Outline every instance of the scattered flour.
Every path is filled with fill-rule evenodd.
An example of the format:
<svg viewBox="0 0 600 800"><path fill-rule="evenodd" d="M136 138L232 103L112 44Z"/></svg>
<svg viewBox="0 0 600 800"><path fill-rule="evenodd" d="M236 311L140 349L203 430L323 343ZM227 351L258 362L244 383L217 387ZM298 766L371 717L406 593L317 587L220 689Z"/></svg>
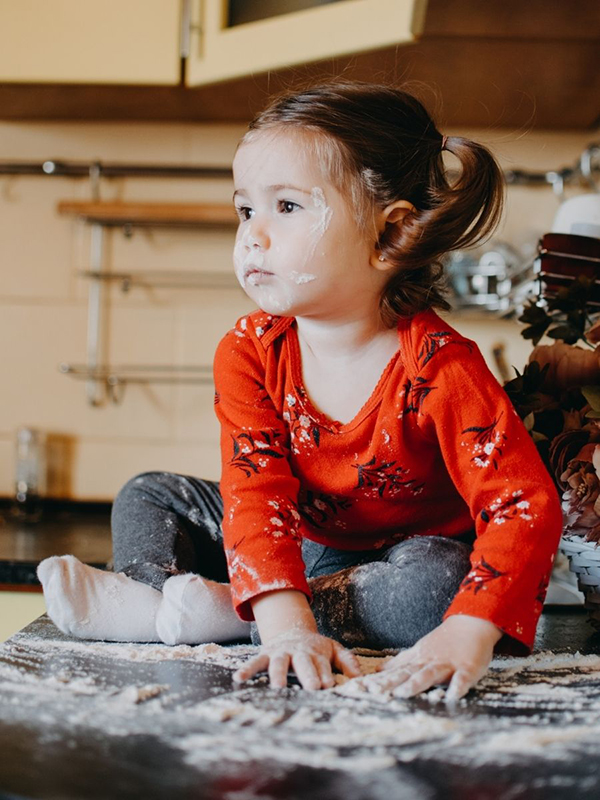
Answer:
<svg viewBox="0 0 600 800"><path fill-rule="evenodd" d="M256 654L256 647L249 645L220 646L214 643L195 645L183 645L171 646L160 644L99 642L95 641L75 641L63 639L33 639L27 641L27 647L30 652L41 653L49 653L57 651L85 654L96 654L104 657L122 659L127 661L152 662L181 659L199 662L208 662L236 669L244 663L249 656Z"/></svg>
<svg viewBox="0 0 600 800"><path fill-rule="evenodd" d="M135 686L131 686L115 694L113 698L113 702L128 704L132 703L137 704L142 703L159 696L164 691L170 688L168 685L163 685L153 684L155 685Z"/></svg>
<svg viewBox="0 0 600 800"><path fill-rule="evenodd" d="M92 728L106 736L150 735L181 751L184 762L201 770L225 761L265 760L359 773L381 770L418 759L459 764L466 768L536 759L565 763L584 747L593 753L600 734L600 656L543 652L524 658L496 658L475 691L452 708L445 705L445 688L437 687L414 700L401 700L383 682L377 693L365 691L361 680L336 675L336 685L330 690L307 692L292 684L285 690L272 690L264 674L241 686L209 685L197 690L198 676L210 676L211 666L235 670L258 651L255 646L204 644L199 646L70 641L48 625L39 628L44 635L18 634L0 647L0 722L36 720L54 737L57 730ZM370 651L356 651L364 676L372 674L387 657Z"/></svg>

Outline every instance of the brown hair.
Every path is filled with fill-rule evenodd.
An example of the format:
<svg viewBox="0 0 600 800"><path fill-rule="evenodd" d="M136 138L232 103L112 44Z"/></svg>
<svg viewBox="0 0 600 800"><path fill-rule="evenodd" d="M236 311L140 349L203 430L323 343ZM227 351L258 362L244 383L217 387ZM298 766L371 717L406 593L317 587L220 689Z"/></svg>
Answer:
<svg viewBox="0 0 600 800"><path fill-rule="evenodd" d="M447 252L475 244L491 234L503 213L504 179L496 160L484 146L461 137L442 137L422 103L406 91L386 85L335 81L286 92L277 96L252 121L241 143L253 138L254 132L291 126L314 133L307 141L320 160L327 176L337 188L350 196L363 231L377 234L374 225L375 212L400 199L409 200L418 210L408 214L400 225L388 225L376 243L382 255L395 266L382 294L380 308L382 319L388 327L394 327L399 317L408 317L433 306L449 310L441 259ZM458 159L462 168L457 180L450 185L443 162L442 145Z"/></svg>

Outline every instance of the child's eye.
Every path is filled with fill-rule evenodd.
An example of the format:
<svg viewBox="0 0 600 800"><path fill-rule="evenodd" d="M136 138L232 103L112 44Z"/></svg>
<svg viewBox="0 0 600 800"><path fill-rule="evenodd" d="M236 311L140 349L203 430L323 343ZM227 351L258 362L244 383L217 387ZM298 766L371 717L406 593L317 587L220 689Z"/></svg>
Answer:
<svg viewBox="0 0 600 800"><path fill-rule="evenodd" d="M247 221L250 217L252 210L249 206L236 206L235 209L237 214L241 221Z"/></svg>
<svg viewBox="0 0 600 800"><path fill-rule="evenodd" d="M294 210L302 207L300 205L291 201L283 200L279 200L279 208L286 214L293 213Z"/></svg>

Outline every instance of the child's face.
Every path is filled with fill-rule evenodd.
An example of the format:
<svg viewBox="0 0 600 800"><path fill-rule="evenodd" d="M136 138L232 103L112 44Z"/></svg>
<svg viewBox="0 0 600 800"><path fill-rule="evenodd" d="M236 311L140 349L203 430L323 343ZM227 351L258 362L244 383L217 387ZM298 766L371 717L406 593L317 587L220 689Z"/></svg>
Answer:
<svg viewBox="0 0 600 800"><path fill-rule="evenodd" d="M233 162L235 192L234 201L240 220L234 252L234 264L237 277L247 294L266 312L278 315L336 318L355 313L355 309L365 305L365 292L379 296L379 274L368 264L372 248L361 230L353 210L340 193L325 177L315 156L304 145L308 133L297 131L263 131L239 147Z"/></svg>

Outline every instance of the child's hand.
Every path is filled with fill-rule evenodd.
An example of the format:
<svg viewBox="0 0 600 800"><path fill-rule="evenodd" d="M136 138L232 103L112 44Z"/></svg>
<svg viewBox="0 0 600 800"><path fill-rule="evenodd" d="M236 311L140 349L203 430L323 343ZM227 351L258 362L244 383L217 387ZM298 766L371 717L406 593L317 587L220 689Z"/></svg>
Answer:
<svg viewBox="0 0 600 800"><path fill-rule="evenodd" d="M436 685L449 683L445 701L452 702L464 696L485 674L492 658L494 645L503 635L501 630L489 621L465 615L453 615L411 647L391 659L379 668L378 674L362 679L366 688L371 684L385 690L394 690L394 696L405 698L411 697Z"/></svg>
<svg viewBox="0 0 600 800"><path fill-rule="evenodd" d="M259 654L234 673L233 680L237 682L243 682L259 672L267 669L271 685L275 688L284 688L287 684L288 669L292 667L304 689L313 690L333 687L335 683L332 672L332 664L350 678L361 676L360 666L356 656L337 642L318 633L302 630L296 631L292 630L281 633L262 646Z"/></svg>

